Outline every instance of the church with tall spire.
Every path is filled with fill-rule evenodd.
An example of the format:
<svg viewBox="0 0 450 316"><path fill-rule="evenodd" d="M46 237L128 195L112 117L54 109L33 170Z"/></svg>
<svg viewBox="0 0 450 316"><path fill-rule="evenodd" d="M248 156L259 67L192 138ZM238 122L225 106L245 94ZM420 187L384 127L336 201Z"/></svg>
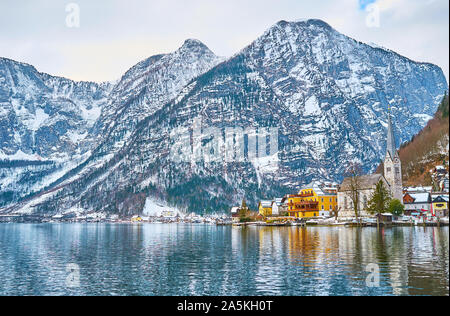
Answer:
<svg viewBox="0 0 450 316"><path fill-rule="evenodd" d="M386 153L384 163L384 176L390 187L391 195L393 199L399 199L403 204L403 193L402 174L402 170L401 161L397 149L395 140L394 131L392 126L391 113L389 108L388 115L388 121L387 140Z"/></svg>
<svg viewBox="0 0 450 316"><path fill-rule="evenodd" d="M403 195L402 168L400 158L396 145L394 131L392 124L390 107L388 113L388 122L386 146L386 151L384 163L384 174L373 174L357 176L357 189L359 198L358 211L359 216L371 216L367 211L368 203L375 191L377 185L381 180L390 193L392 199L397 199L403 204ZM351 218L355 216L354 206L353 205L355 180L350 177L344 179L338 189L338 194L339 217L344 218Z"/></svg>

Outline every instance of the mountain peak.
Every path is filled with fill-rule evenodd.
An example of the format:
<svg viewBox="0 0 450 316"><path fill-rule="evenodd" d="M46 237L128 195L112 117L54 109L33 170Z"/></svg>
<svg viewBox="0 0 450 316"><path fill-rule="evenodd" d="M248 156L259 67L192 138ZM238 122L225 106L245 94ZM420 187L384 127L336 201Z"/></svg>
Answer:
<svg viewBox="0 0 450 316"><path fill-rule="evenodd" d="M200 41L196 39L187 39L182 46L181 49L201 49L210 51L209 50L209 49L205 44Z"/></svg>
<svg viewBox="0 0 450 316"><path fill-rule="evenodd" d="M274 27L278 27L295 26L316 26L331 30L332 28L329 24L322 20L318 19L297 19L299 20L292 21L288 21L282 20L276 23Z"/></svg>

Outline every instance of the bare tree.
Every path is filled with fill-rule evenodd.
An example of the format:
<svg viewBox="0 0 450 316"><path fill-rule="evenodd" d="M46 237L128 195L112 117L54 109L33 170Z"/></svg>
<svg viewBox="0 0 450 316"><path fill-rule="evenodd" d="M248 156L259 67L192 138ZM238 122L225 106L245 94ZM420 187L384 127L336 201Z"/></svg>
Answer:
<svg viewBox="0 0 450 316"><path fill-rule="evenodd" d="M338 220L339 213L342 209L341 207L335 206L333 209L332 214L333 214L335 218L335 222L339 221Z"/></svg>
<svg viewBox="0 0 450 316"><path fill-rule="evenodd" d="M346 177L349 178L349 192L351 201L355 216L359 224L360 219L359 215L360 195L361 185L360 181L360 177L362 174L362 170L359 164L352 162L349 166L346 172Z"/></svg>

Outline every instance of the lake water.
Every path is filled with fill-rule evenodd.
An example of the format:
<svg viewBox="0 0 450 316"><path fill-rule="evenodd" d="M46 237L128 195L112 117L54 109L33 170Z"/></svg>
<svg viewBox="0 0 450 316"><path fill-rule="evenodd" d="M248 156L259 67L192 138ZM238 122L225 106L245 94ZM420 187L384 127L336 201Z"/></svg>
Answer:
<svg viewBox="0 0 450 316"><path fill-rule="evenodd" d="M371 228L321 227L285 227L281 228L257 227L240 228L231 226L158 224L0 224L0 295L233 295L449 295L449 228L402 227L381 229ZM379 285L371 273L374 263L379 267ZM366 283L367 277L375 283Z"/></svg>

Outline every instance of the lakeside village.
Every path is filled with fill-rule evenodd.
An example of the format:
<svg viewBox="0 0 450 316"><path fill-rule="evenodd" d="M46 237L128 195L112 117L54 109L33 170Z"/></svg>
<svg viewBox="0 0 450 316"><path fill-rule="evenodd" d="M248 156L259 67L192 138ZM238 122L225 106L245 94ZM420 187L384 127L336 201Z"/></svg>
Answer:
<svg viewBox="0 0 450 316"><path fill-rule="evenodd" d="M203 223L219 225L225 225L246 226L250 225L263 226L295 226L318 225L333 226L337 225L358 226L386 226L390 225L409 226L415 225L434 226L447 226L449 222L449 176L448 167L438 166L431 170L434 186L426 187L403 187L402 178L402 168L400 158L396 148L391 119L389 115L387 137L387 146L384 164L384 174L361 175L356 164L350 167L347 176L341 184L327 182L315 181L301 188L298 193L271 200L260 200L257 211L252 211L248 208L244 199L241 206L232 207L229 214L200 216L194 213L187 214L177 211L172 211L156 204L151 207L160 210L151 216L144 216L138 215L127 218L101 213L78 215L74 213L66 214L60 214L49 217L37 217L33 215L12 215L0 216L0 222L98 222L139 223L143 222L160 223Z"/></svg>
<svg viewBox="0 0 450 316"><path fill-rule="evenodd" d="M352 164L348 171L347 176L340 185L329 182L313 182L303 188L296 194L270 200L260 201L258 212L252 212L248 209L244 200L241 207L234 207L231 211L234 225L260 225L264 226L311 225L387 226L391 225L406 226L418 225L433 226L447 226L449 222L449 173L445 166L437 166L431 170L433 181L436 185L429 187L403 187L401 161L396 147L390 114L388 124L386 153L384 163L384 174L361 175L358 166Z"/></svg>

